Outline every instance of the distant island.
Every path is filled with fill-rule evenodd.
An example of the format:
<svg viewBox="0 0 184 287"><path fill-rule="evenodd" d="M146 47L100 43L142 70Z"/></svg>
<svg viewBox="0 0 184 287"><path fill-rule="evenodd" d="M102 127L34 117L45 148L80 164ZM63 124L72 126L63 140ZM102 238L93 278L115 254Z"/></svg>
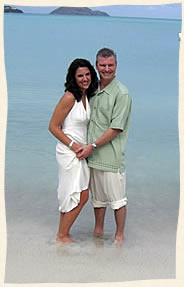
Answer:
<svg viewBox="0 0 184 287"><path fill-rule="evenodd" d="M97 10L93 10L87 7L59 7L51 12L50 14L54 15L72 15L95 16L111 16L104 12ZM10 5L5 5L4 8L4 12L7 13L25 13L21 10L16 8L17 7L8 6Z"/></svg>
<svg viewBox="0 0 184 287"><path fill-rule="evenodd" d="M50 13L50 14L71 15L76 15L93 16L111 16L106 13L101 11L96 10L96 11L89 9L91 8L83 7L59 7Z"/></svg>
<svg viewBox="0 0 184 287"><path fill-rule="evenodd" d="M5 5L4 8L4 12L7 13L23 13L23 11L14 7L9 6Z"/></svg>

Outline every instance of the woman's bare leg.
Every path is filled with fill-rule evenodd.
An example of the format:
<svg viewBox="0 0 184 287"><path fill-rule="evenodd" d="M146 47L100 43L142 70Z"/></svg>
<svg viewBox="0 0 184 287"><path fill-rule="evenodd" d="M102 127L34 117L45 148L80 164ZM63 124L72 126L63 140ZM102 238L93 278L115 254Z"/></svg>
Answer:
<svg viewBox="0 0 184 287"><path fill-rule="evenodd" d="M70 211L65 213L61 213L60 215L60 219L59 228L56 239L57 241L68 242L72 242L72 240L69 234L70 229L72 225L76 219L80 212L83 207L88 200L88 189L83 191L82 191L80 195L80 201L79 205Z"/></svg>
<svg viewBox="0 0 184 287"><path fill-rule="evenodd" d="M56 238L56 241L60 241L59 233L60 234L61 233L64 216L64 213L62 212L60 212L60 217L58 231Z"/></svg>

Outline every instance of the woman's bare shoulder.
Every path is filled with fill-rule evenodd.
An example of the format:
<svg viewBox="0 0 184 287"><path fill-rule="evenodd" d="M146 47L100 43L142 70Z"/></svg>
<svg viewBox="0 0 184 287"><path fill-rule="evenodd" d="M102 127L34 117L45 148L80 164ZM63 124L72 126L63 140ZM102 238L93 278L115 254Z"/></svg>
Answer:
<svg viewBox="0 0 184 287"><path fill-rule="evenodd" d="M71 92L67 91L66 91L63 96L63 97L67 98L71 100L74 100L75 102L75 97L74 96Z"/></svg>
<svg viewBox="0 0 184 287"><path fill-rule="evenodd" d="M66 91L60 100L58 104L64 105L65 107L68 106L73 106L75 102L75 98L73 94L71 92L67 91Z"/></svg>

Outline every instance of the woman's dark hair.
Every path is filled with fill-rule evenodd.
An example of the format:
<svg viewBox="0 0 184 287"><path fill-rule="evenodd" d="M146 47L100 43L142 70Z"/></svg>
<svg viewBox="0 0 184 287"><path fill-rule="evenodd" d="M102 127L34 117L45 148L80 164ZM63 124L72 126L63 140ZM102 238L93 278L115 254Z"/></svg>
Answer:
<svg viewBox="0 0 184 287"><path fill-rule="evenodd" d="M87 59L75 59L70 65L67 72L65 86L65 92L68 91L72 93L77 101L79 102L80 101L82 97L82 93L76 82L75 78L76 70L81 67L86 67L89 69L91 76L91 83L89 87L86 91L87 98L90 99L94 94L98 86L98 80L96 72L94 68Z"/></svg>

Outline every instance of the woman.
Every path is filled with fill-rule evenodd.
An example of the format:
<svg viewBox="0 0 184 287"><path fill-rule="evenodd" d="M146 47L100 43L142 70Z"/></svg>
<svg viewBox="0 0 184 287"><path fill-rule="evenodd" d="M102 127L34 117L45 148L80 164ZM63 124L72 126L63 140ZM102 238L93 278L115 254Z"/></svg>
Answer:
<svg viewBox="0 0 184 287"><path fill-rule="evenodd" d="M60 219L58 231L56 238L57 241L66 242L73 242L69 234L70 229L85 203L87 202L88 198L89 170L85 159L81 160L77 159L77 151L81 146L86 144L87 140L87 126L90 116L90 107L88 101L93 95L98 85L97 75L92 65L85 59L75 59L70 66L66 78L65 89L65 93L57 105L50 121L49 128L51 132L59 141L56 147L56 154L59 170L59 181L57 190L59 203Z"/></svg>

